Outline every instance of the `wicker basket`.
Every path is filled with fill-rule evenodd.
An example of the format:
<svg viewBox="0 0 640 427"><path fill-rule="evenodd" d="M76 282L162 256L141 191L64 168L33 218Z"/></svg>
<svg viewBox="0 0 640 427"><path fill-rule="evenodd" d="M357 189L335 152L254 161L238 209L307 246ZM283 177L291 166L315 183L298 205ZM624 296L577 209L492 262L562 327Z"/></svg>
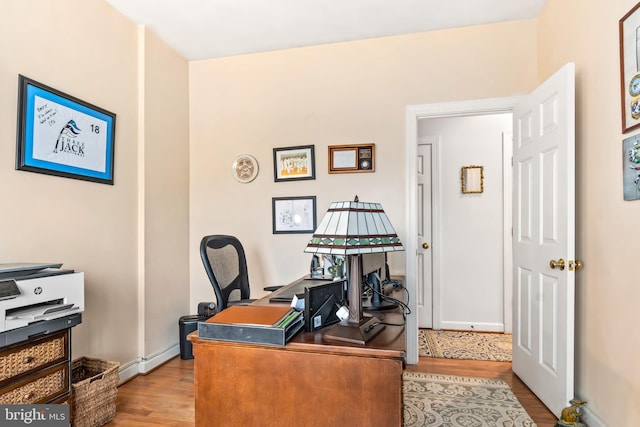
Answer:
<svg viewBox="0 0 640 427"><path fill-rule="evenodd" d="M117 392L119 363L86 357L82 357L73 361L72 372L73 406L73 427L99 427L109 422L115 417Z"/></svg>

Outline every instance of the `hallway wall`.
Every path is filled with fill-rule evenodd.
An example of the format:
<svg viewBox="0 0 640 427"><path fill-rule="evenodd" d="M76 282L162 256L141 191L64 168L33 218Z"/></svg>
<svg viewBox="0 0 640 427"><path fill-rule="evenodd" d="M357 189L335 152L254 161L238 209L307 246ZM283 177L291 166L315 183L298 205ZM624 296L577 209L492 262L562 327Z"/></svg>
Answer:
<svg viewBox="0 0 640 427"><path fill-rule="evenodd" d="M503 133L512 131L512 114L493 114L461 117L428 118L420 120L418 124L419 137L434 136L439 139L440 169L440 206L434 206L440 213L441 222L439 230L432 230L433 234L439 233L440 248L432 246L430 250L439 252L440 290L436 293L441 296L435 303L440 305L440 328L445 329L505 332L504 248L503 187ZM484 167L484 192L477 194L463 194L461 190L461 167L476 164Z"/></svg>

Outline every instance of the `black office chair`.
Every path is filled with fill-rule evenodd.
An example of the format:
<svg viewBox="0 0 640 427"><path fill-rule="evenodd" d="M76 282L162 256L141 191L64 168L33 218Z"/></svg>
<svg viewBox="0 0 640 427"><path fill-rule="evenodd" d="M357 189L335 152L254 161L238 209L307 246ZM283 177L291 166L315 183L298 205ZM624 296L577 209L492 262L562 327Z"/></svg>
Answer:
<svg viewBox="0 0 640 427"><path fill-rule="evenodd" d="M250 299L250 288L245 253L242 245L236 237L227 235L208 235L201 240L200 253L205 269L214 291L217 301L217 313L233 305L247 305L256 300ZM274 291L281 286L264 287L265 291Z"/></svg>

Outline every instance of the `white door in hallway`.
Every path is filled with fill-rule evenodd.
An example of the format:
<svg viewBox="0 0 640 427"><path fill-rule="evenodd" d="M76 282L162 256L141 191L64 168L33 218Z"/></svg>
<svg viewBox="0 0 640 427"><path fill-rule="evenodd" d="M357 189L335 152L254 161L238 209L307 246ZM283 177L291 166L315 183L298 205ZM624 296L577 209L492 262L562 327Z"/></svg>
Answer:
<svg viewBox="0 0 640 427"><path fill-rule="evenodd" d="M574 391L574 327L575 271L571 265L575 260L575 164L574 147L575 127L574 82L575 66L571 63L566 65L518 104L514 110L514 137L513 252L514 256L513 351L513 370L556 416L560 416L561 408L568 406Z"/></svg>
<svg viewBox="0 0 640 427"><path fill-rule="evenodd" d="M416 277L418 282L417 287L418 324L419 328L434 328L433 284L432 237L432 160L437 141L437 137L425 137L418 140L417 155L417 242L416 264L417 270Z"/></svg>

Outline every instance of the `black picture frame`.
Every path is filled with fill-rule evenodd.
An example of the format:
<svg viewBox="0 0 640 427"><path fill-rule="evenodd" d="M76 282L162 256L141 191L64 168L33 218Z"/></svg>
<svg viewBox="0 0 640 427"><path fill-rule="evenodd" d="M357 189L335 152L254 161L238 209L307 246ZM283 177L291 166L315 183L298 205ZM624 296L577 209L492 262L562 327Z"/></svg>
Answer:
<svg viewBox="0 0 640 427"><path fill-rule="evenodd" d="M113 185L114 149L114 142L116 118L115 114L19 74L18 120L16 158L16 169L19 170Z"/></svg>
<svg viewBox="0 0 640 427"><path fill-rule="evenodd" d="M276 197L272 198L272 228L273 234L313 233L317 229L316 218L316 196L300 196L298 197Z"/></svg>
<svg viewBox="0 0 640 427"><path fill-rule="evenodd" d="M304 308L305 332L313 332L333 324L341 321L337 314L338 309L345 304L346 279L340 279L310 287L305 287L305 304Z"/></svg>
<svg viewBox="0 0 640 427"><path fill-rule="evenodd" d="M296 146L276 148L273 149L274 179L275 182L308 180L315 180L315 149L314 145L309 145L305 146Z"/></svg>

